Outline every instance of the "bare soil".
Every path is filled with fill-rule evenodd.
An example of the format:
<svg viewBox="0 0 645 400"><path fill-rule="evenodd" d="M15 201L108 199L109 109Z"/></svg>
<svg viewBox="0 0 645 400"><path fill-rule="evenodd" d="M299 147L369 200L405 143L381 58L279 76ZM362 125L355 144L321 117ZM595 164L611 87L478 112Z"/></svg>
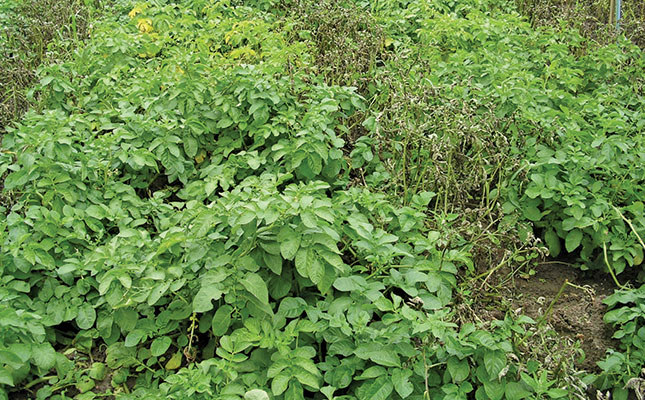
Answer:
<svg viewBox="0 0 645 400"><path fill-rule="evenodd" d="M566 281L578 287L567 286L554 304L547 321L559 335L580 341L586 358L578 364L580 368L590 371L597 370L596 362L605 358L606 350L617 345L612 338L613 330L602 321L607 309L602 300L613 292L616 287L610 276L601 272L582 271L564 263L553 261L539 264L536 268L536 274L529 279L516 279L510 288L513 294L513 306L519 308L520 312L536 320L544 315Z"/></svg>

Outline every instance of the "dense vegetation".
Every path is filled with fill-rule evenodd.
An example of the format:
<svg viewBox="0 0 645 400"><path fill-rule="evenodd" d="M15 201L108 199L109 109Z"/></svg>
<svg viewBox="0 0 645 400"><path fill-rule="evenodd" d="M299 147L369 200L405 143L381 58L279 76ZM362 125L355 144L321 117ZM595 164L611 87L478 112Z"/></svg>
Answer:
<svg viewBox="0 0 645 400"><path fill-rule="evenodd" d="M623 34L642 48L645 47L645 3L638 0L620 0L620 19L616 22L618 0L611 0L607 1L601 0L578 1L570 0L515 0L519 11L527 16L534 26L558 26L563 24L576 29L584 36L598 42L606 44L616 40L617 34Z"/></svg>
<svg viewBox="0 0 645 400"><path fill-rule="evenodd" d="M645 357L645 292L638 287L645 246L645 59L641 49L623 36L601 45L571 26L541 27L519 15L516 2L504 0L346 0L192 0L183 2L118 0L103 18L93 20L88 39L60 61L41 66L33 93L38 105L5 131L0 152L0 212L0 397L160 399L585 399L599 391L621 400L641 390ZM537 321L509 310L501 319L481 320L472 304L493 288L485 285L490 274L529 275L534 261L547 254L576 259L578 267L612 275L622 289L606 299L606 321L616 329L616 345L594 371L579 371L575 351L555 351L547 342L549 310Z"/></svg>
<svg viewBox="0 0 645 400"><path fill-rule="evenodd" d="M0 4L0 134L4 133L6 126L12 121L19 119L30 106L37 107L39 103L27 92L36 81L36 69L44 62L54 62L68 57L77 43L87 37L89 20L93 17L93 12L100 10L98 0L90 1L86 0L86 7L79 0L3 0ZM97 7L89 7L92 3Z"/></svg>

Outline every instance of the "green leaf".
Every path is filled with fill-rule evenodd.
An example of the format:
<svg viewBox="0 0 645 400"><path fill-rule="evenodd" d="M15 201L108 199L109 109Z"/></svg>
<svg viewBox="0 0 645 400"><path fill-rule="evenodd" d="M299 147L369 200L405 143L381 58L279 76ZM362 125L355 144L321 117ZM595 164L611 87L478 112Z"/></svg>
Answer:
<svg viewBox="0 0 645 400"><path fill-rule="evenodd" d="M307 306L306 301L301 298L286 297L282 300L279 306L278 313L282 315L287 318L295 318L301 315Z"/></svg>
<svg viewBox="0 0 645 400"><path fill-rule="evenodd" d="M156 357L163 355L167 351L170 346L172 341L170 337L164 336L165 337L156 338L152 343L150 349L152 355Z"/></svg>
<svg viewBox="0 0 645 400"><path fill-rule="evenodd" d="M521 383L515 382L507 382L505 389L505 395L508 400L520 400L526 398L532 394L525 389Z"/></svg>
<svg viewBox="0 0 645 400"><path fill-rule="evenodd" d="M24 365L26 360L22 359L19 354L17 354L13 351L5 350L0 348L0 360L5 364L15 369L17 369Z"/></svg>
<svg viewBox="0 0 645 400"><path fill-rule="evenodd" d="M96 319L96 312L94 308L90 304L86 302L79 307L78 314L76 318L76 323L80 329L85 330L92 328Z"/></svg>
<svg viewBox="0 0 645 400"><path fill-rule="evenodd" d="M300 400L304 399L303 389L301 384L297 381L293 379L290 383L289 387L287 390L284 394L284 400Z"/></svg>
<svg viewBox="0 0 645 400"><path fill-rule="evenodd" d="M271 389L274 395L274 396L278 396L282 394L287 388L290 380L291 380L291 376L287 374L282 373L274 377L271 384Z"/></svg>
<svg viewBox="0 0 645 400"><path fill-rule="evenodd" d="M320 385L319 378L314 375L306 370L298 367L295 371L294 376L301 384L306 385L315 389L319 389Z"/></svg>
<svg viewBox="0 0 645 400"><path fill-rule="evenodd" d="M156 304L159 299L164 295L170 286L171 282L160 282L151 290L147 300L148 305L152 305Z"/></svg>
<svg viewBox="0 0 645 400"><path fill-rule="evenodd" d="M259 241L260 247L268 253L268 254L276 256L280 256L281 255L280 250L280 245L278 242L274 241L261 241L263 240Z"/></svg>
<svg viewBox="0 0 645 400"><path fill-rule="evenodd" d="M373 383L367 385L366 389L359 394L359 400L385 400L389 399L389 397L393 390L393 386L389 379L384 377L381 377L376 379Z"/></svg>
<svg viewBox="0 0 645 400"><path fill-rule="evenodd" d="M7 350L13 355L8 358L11 358L13 362L17 356L18 360L18 364L22 364L27 361L32 357L33 352L37 351L39 347L36 343L33 347L25 343L14 343L8 346ZM5 361L8 361L5 357Z"/></svg>
<svg viewBox="0 0 645 400"><path fill-rule="evenodd" d="M469 376L470 372L470 368L467 360L459 360L459 357L453 356L448 359L447 363L447 367L449 372L453 379L453 382L458 383L463 381Z"/></svg>
<svg viewBox="0 0 645 400"><path fill-rule="evenodd" d="M545 241L549 249L550 256L556 257L560 254L561 250L560 239L553 229L549 229L545 234Z"/></svg>
<svg viewBox="0 0 645 400"><path fill-rule="evenodd" d="M392 371L392 380L394 388L401 398L407 398L413 392L414 388L412 384L409 380L412 374L411 370L396 369Z"/></svg>
<svg viewBox="0 0 645 400"><path fill-rule="evenodd" d="M337 276L336 272L334 268L328 265L324 265L324 274L320 282L317 283L317 286L321 294L326 294L330 289Z"/></svg>
<svg viewBox="0 0 645 400"><path fill-rule="evenodd" d="M582 231L578 230L579 229L574 229L567 234L565 241L565 246L567 251L570 252L574 251L580 244L583 236Z"/></svg>
<svg viewBox="0 0 645 400"><path fill-rule="evenodd" d="M319 284L322 280L325 274L325 266L321 263L319 259L315 257L310 257L309 263L307 269L310 280L315 284Z"/></svg>
<svg viewBox="0 0 645 400"><path fill-rule="evenodd" d="M330 400L334 398L334 395L333 395L336 389L335 387L331 386L326 386L322 388L321 387L320 392L324 394L327 399Z"/></svg>
<svg viewBox="0 0 645 400"><path fill-rule="evenodd" d="M13 377L10 372L3 368L1 369L0 370L0 384L4 385L13 386L14 386L14 382ZM3 393L1 391L2 389L0 388L0 395ZM0 400L2 398L1 395Z"/></svg>
<svg viewBox="0 0 645 400"><path fill-rule="evenodd" d="M95 387L96 383L91 379L87 377L81 377L75 384L76 388L81 394L84 393L88 392ZM79 399L83 400L82 394L81 396L77 396L77 399Z"/></svg>
<svg viewBox="0 0 645 400"><path fill-rule="evenodd" d="M356 380L367 380L372 378L376 378L387 374L387 373L386 369L381 366L373 366L364 370L362 374L356 378L358 379Z"/></svg>
<svg viewBox="0 0 645 400"><path fill-rule="evenodd" d="M369 131L374 132L377 124L376 120L374 116L371 116L369 117L363 121L362 126L366 128Z"/></svg>
<svg viewBox="0 0 645 400"><path fill-rule="evenodd" d="M542 216L542 214L539 209L535 206L527 206L527 207L523 209L523 213L526 218L531 221L535 222L540 220Z"/></svg>
<svg viewBox="0 0 645 400"><path fill-rule="evenodd" d="M497 377L500 372L506 365L506 357L504 352L500 350L486 350L484 354L484 363L486 370L491 377Z"/></svg>
<svg viewBox="0 0 645 400"><path fill-rule="evenodd" d="M534 199L538 197L541 193L544 188L533 185L534 186L530 186L526 189L525 193L529 198Z"/></svg>
<svg viewBox="0 0 645 400"><path fill-rule="evenodd" d="M198 149L198 144L197 140L190 136L186 135L185 135L183 139L184 140L183 144L186 155L192 158L196 156Z"/></svg>
<svg viewBox="0 0 645 400"><path fill-rule="evenodd" d="M56 353L54 349L48 341L44 343L35 345L32 352L32 357L34 361L34 364L43 370L48 370L54 367L56 360Z"/></svg>
<svg viewBox="0 0 645 400"><path fill-rule="evenodd" d="M324 249L325 250L318 250L317 252L323 259L337 270L340 271L344 270L345 265L342 259L339 255L328 250Z"/></svg>
<svg viewBox="0 0 645 400"><path fill-rule="evenodd" d="M99 362L94 362L91 367L89 371L89 375L92 379L100 381L104 379L107 373L107 371L105 363Z"/></svg>
<svg viewBox="0 0 645 400"><path fill-rule="evenodd" d="M340 291L344 292L348 292L357 290L361 289L356 279L357 277L351 276L353 277L341 277L337 278L333 284L333 287Z"/></svg>
<svg viewBox="0 0 645 400"><path fill-rule="evenodd" d="M91 217L92 217L99 220L105 217L105 211L100 207L96 205L90 205L85 209L85 213Z"/></svg>
<svg viewBox="0 0 645 400"><path fill-rule="evenodd" d="M27 183L30 179L31 175L27 168L22 168L17 171L9 174L6 178L3 185L6 190L10 190L16 187L21 186Z"/></svg>
<svg viewBox="0 0 645 400"><path fill-rule="evenodd" d="M251 390L246 392L244 396L244 400L268 400L270 399L268 393L263 390L259 389L253 389Z"/></svg>
<svg viewBox="0 0 645 400"><path fill-rule="evenodd" d="M245 276L241 282L245 289L259 300L262 304L269 305L268 296L268 290L266 284L262 278L258 274L249 272Z"/></svg>
<svg viewBox="0 0 645 400"><path fill-rule="evenodd" d="M221 297L223 293L214 285L206 285L201 288L197 293L193 299L193 312L207 312L213 308L212 300L217 300Z"/></svg>
<svg viewBox="0 0 645 400"><path fill-rule="evenodd" d="M334 386L340 388L344 388L350 385L352 381L353 373L354 375L354 370L346 366L339 366L341 367L334 368L331 372L330 379L330 383ZM327 380L327 374L326 377Z"/></svg>
<svg viewBox="0 0 645 400"><path fill-rule="evenodd" d="M279 275L280 275L282 271L282 267L283 259L279 255L275 255L267 253L264 253L263 256L264 261L266 265L274 274Z"/></svg>
<svg viewBox="0 0 645 400"><path fill-rule="evenodd" d="M182 359L182 353L180 352L176 352L166 364L165 367L166 370L174 370L178 369L181 365Z"/></svg>
<svg viewBox="0 0 645 400"><path fill-rule="evenodd" d="M256 214L252 211L244 211L236 222L239 225L245 225L251 222L252 221L256 218Z"/></svg>
<svg viewBox="0 0 645 400"><path fill-rule="evenodd" d="M314 215L311 211L303 211L300 216L302 221L305 226L312 229L317 227L318 222Z"/></svg>
<svg viewBox="0 0 645 400"><path fill-rule="evenodd" d="M565 212L568 211L574 218L578 220L582 219L583 215L584 215L584 211L581 207L576 205L576 206L569 207Z"/></svg>
<svg viewBox="0 0 645 400"><path fill-rule="evenodd" d="M231 119L227 116L226 116L221 119L218 122L216 126L218 127L216 128L227 128L233 124L233 120Z"/></svg>
<svg viewBox="0 0 645 400"><path fill-rule="evenodd" d="M134 329L138 320L138 313L134 309L130 308L120 308L114 311L115 316L114 320L124 333L130 331Z"/></svg>
<svg viewBox="0 0 645 400"><path fill-rule="evenodd" d="M215 336L220 336L224 335L227 331L230 325L231 319L231 314L233 310L233 307L227 304L218 308L214 315L212 319L212 331Z"/></svg>
<svg viewBox="0 0 645 400"><path fill-rule="evenodd" d="M493 381L484 382L484 389L486 393L490 398L490 400L500 400L503 398L505 391L505 387L504 383L495 380Z"/></svg>
<svg viewBox="0 0 645 400"><path fill-rule="evenodd" d="M277 238L280 245L280 251L284 259L293 260L300 246L301 240L301 236L288 226L284 225L280 231Z"/></svg>
<svg viewBox="0 0 645 400"><path fill-rule="evenodd" d="M629 390L626 388L617 387L612 390L612 395L611 399L614 400L627 400L629 397Z"/></svg>
<svg viewBox="0 0 645 400"><path fill-rule="evenodd" d="M362 359L369 359L377 364L389 367L400 367L400 360L398 354L389 346L384 346L378 343L372 342L374 343L364 343L359 345L355 352L358 357Z"/></svg>
<svg viewBox="0 0 645 400"><path fill-rule="evenodd" d="M565 389L559 388L553 388L548 390L547 389L547 394L552 398L559 398L567 396L569 392Z"/></svg>
<svg viewBox="0 0 645 400"><path fill-rule="evenodd" d="M125 342L125 346L128 347L133 347L139 344L141 340L145 335L144 331L140 329L135 329L126 336Z"/></svg>
<svg viewBox="0 0 645 400"><path fill-rule="evenodd" d="M390 349L384 348L379 352L371 355L369 359L380 365L391 367L400 367L401 363L399 357L396 352Z"/></svg>
<svg viewBox="0 0 645 400"><path fill-rule="evenodd" d="M310 248L302 248L297 251L294 264L295 264L296 270L302 277L308 278L309 270L309 265L312 259L312 252Z"/></svg>

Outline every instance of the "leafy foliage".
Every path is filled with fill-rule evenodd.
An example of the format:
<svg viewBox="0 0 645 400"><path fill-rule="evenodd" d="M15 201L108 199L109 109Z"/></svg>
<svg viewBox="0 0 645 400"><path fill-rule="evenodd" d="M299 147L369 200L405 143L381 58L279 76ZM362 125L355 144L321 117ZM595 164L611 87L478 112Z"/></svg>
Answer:
<svg viewBox="0 0 645 400"><path fill-rule="evenodd" d="M611 324L616 330L613 337L620 341L620 351L612 350L608 352L606 359L598 363L603 372L601 376L596 378L598 386L602 389L612 389L612 398L627 400L629 389L633 389L637 394L641 390L644 379L642 367L645 362L645 286L635 289L618 291L604 300L610 309L604 317L605 322ZM590 381L595 377L589 376Z"/></svg>
<svg viewBox="0 0 645 400"><path fill-rule="evenodd" d="M0 134L4 133L7 125L21 117L28 107L37 104L27 91L34 85L36 69L43 63L68 57L74 44L87 37L89 29L88 22L94 12L99 10L99 0L87 0L83 2L72 0L28 0L24 1L6 0L0 4L0 84Z"/></svg>
<svg viewBox="0 0 645 400"><path fill-rule="evenodd" d="M97 21L87 42L68 61L42 67L36 88L42 110L32 110L3 137L0 172L4 176L0 250L0 398L22 392L37 398L93 398L107 393L119 398L200 399L495 399L562 398L571 394L562 379L536 361L517 357L535 321L510 314L484 325L458 319L454 309L459 275L472 272L476 266L466 237L496 226L495 244L533 223L541 229L553 254L562 238L569 253L582 245L581 258L590 260L606 242L617 273L621 263L640 265L637 237L642 231L642 140L637 132L642 121L642 52L626 43L579 57L569 52L584 40L576 34L535 31L504 1L325 2L227 1L194 0L178 4L163 0L134 3L126 0L114 3L114 16ZM588 169L602 160L608 169ZM623 69L617 78L609 71L617 66ZM450 229L450 222L471 230Z"/></svg>

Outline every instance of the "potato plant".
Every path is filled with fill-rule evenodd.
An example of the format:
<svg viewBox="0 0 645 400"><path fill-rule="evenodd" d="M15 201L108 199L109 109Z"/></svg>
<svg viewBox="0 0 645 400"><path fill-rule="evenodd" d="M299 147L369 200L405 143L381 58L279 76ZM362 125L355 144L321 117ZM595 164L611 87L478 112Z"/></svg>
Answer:
<svg viewBox="0 0 645 400"><path fill-rule="evenodd" d="M588 262L601 260L617 273L641 265L643 149L642 51L626 42L578 54L584 39L574 31L535 30L504 0L366 1L324 2L256 0L118 1L104 17L93 21L90 35L67 60L41 67L34 89L39 105L6 129L0 153L1 198L0 244L0 400L21 396L40 399L90 399L109 396L121 399L528 399L577 398L585 386L619 390L638 374L630 361L606 361L600 373L573 381L523 355L523 347L542 325L513 311L489 322L462 317L466 281L479 266L462 225L497 227L490 240L524 232L534 226L555 256L561 247ZM614 373L624 365L631 366L628 374Z"/></svg>

